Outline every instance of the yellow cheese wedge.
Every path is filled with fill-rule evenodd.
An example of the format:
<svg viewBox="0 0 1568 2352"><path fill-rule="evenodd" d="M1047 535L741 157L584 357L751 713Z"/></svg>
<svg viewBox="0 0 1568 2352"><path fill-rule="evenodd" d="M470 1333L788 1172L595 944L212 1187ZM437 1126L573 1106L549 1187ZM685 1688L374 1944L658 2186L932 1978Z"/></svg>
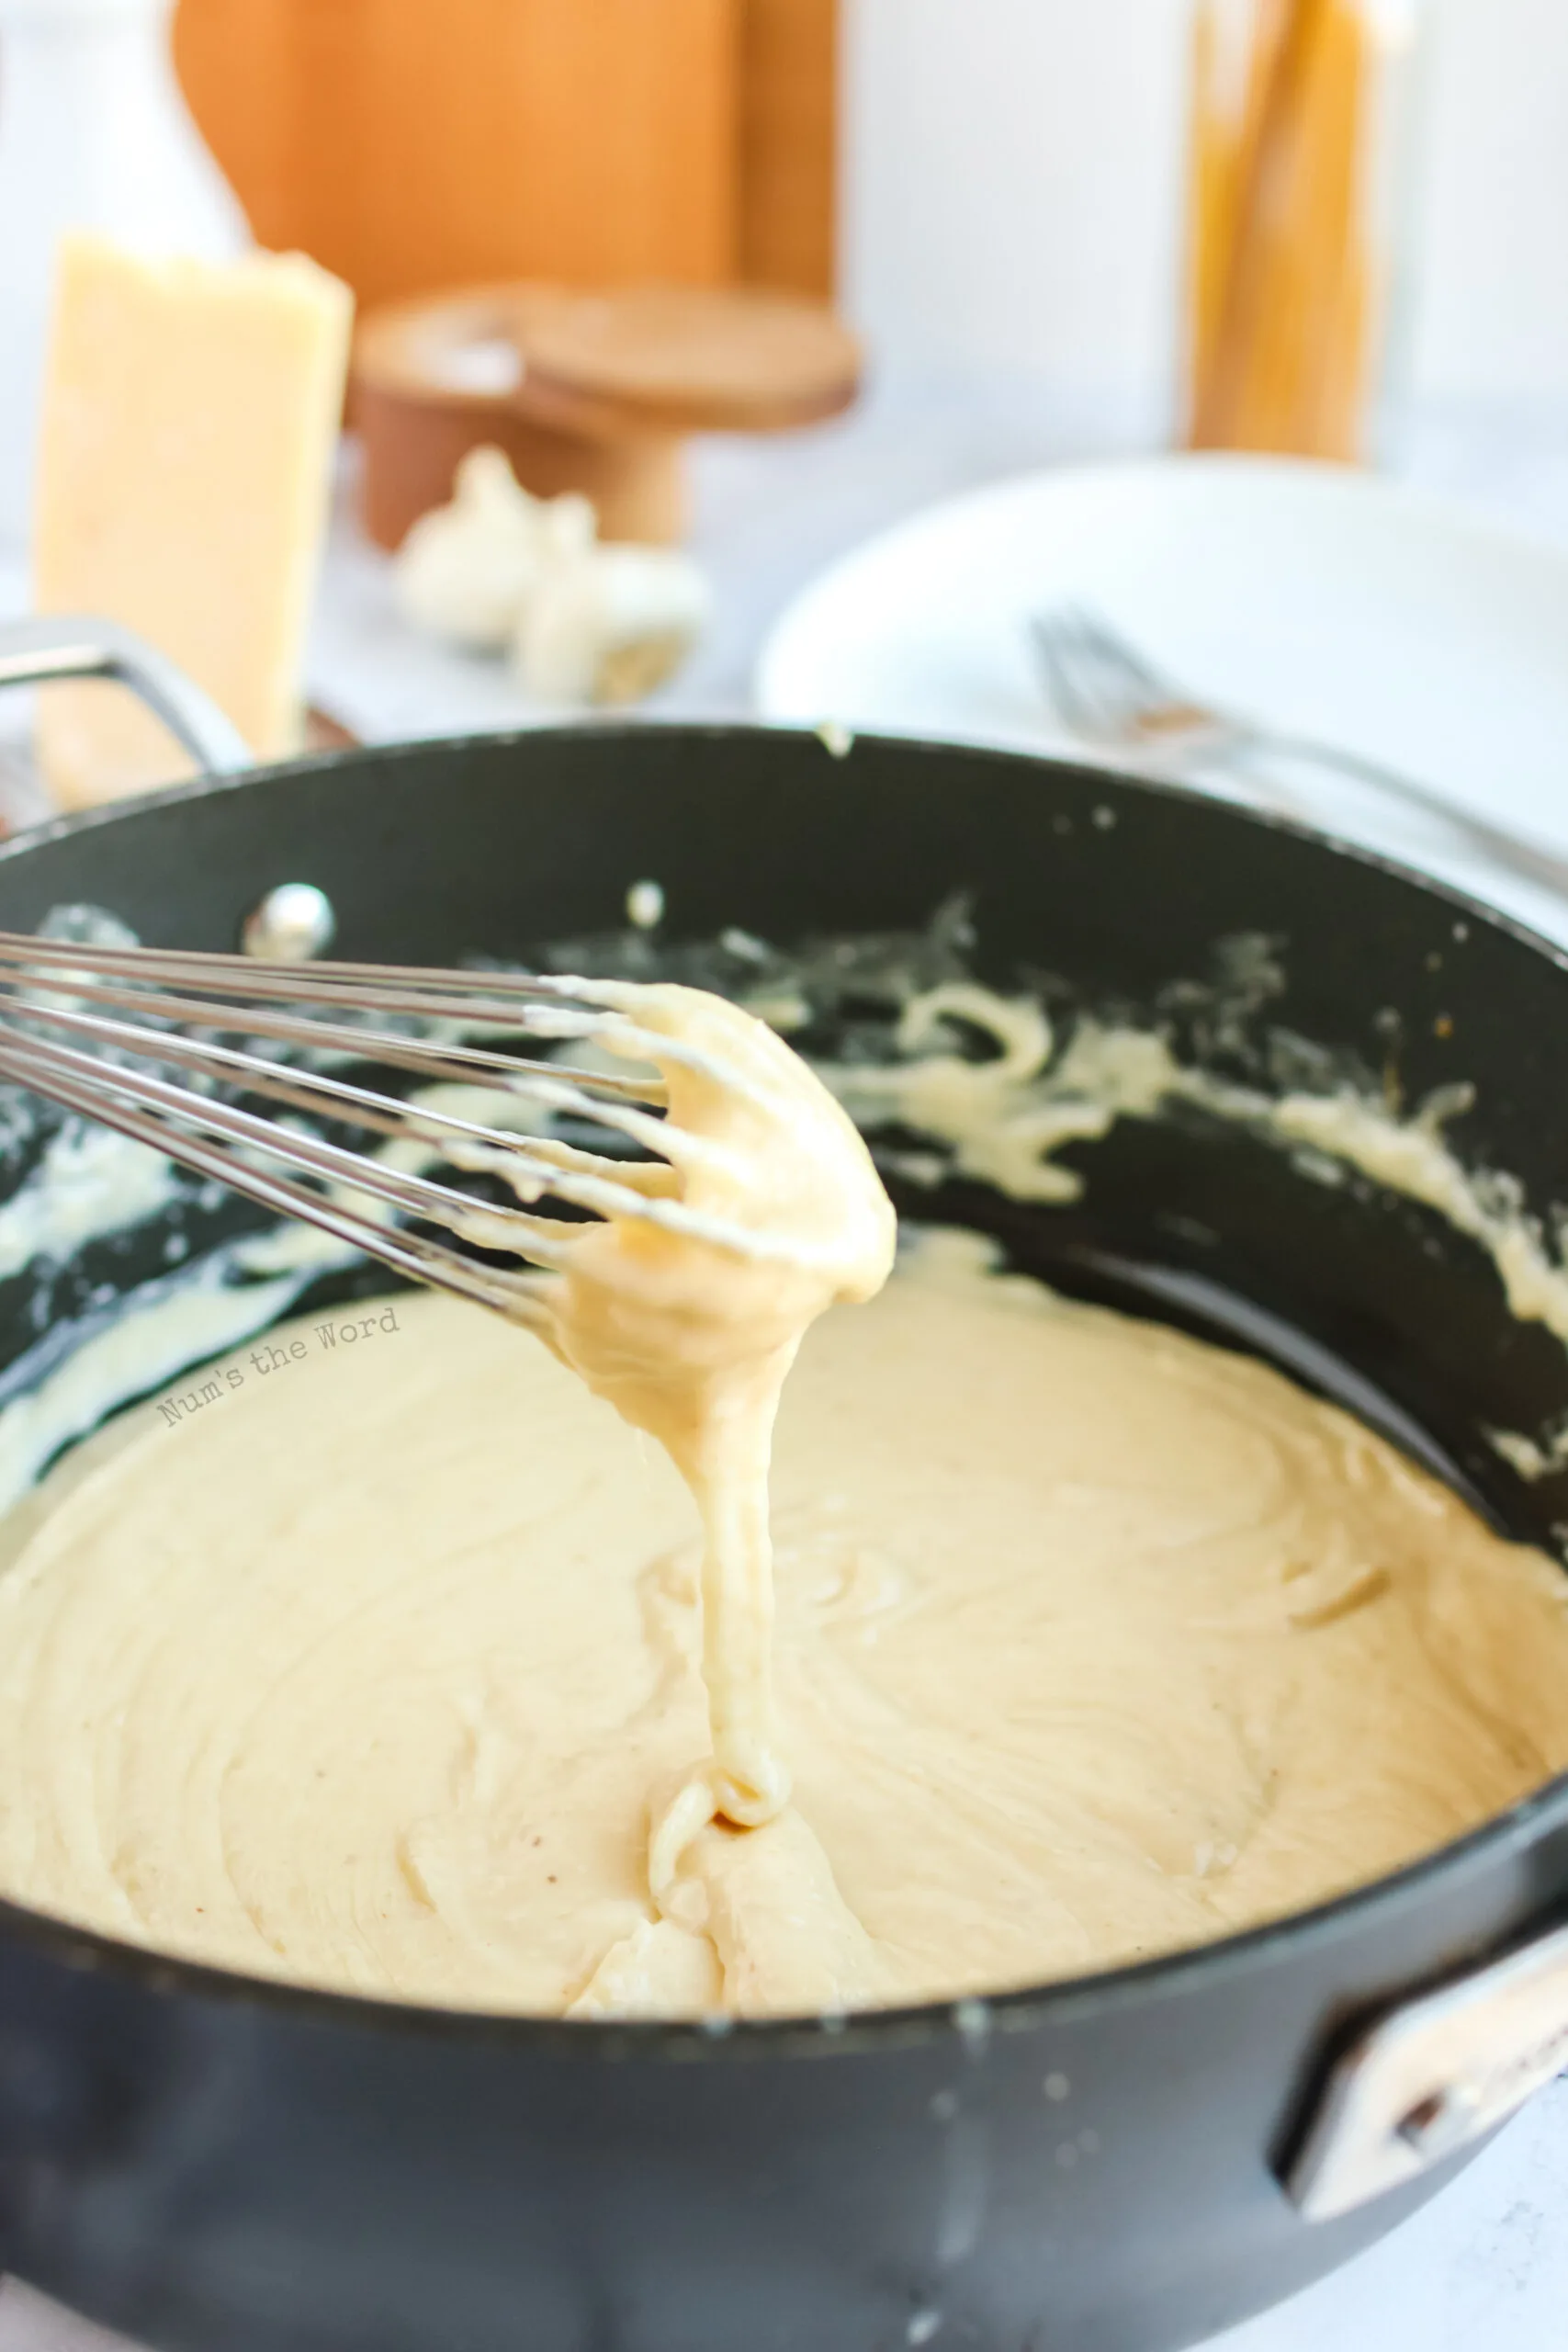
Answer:
<svg viewBox="0 0 1568 2352"><path fill-rule="evenodd" d="M35 603L39 611L102 615L137 630L212 693L261 759L289 755L301 741L303 641L329 506L333 459L341 418L352 313L349 289L301 255L254 254L230 265L143 259L81 235L62 243L41 431L34 552ZM87 806L181 778L190 764L165 730L117 685L51 686L39 695L39 765L62 806Z"/></svg>

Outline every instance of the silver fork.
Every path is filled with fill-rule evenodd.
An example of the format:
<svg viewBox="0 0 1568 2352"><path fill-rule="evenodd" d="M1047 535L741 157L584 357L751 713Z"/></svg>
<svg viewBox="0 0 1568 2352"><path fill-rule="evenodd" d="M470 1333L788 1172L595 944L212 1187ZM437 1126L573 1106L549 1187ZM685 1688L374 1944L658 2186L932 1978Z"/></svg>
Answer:
<svg viewBox="0 0 1568 2352"><path fill-rule="evenodd" d="M1053 702L1067 728L1086 740L1168 772L1225 766L1262 755L1282 754L1338 773L1436 819L1507 871L1568 898L1568 857L1461 808L1433 787L1334 745L1270 728L1238 712L1203 703L1158 669L1098 616L1081 606L1066 605L1031 619L1029 637Z"/></svg>

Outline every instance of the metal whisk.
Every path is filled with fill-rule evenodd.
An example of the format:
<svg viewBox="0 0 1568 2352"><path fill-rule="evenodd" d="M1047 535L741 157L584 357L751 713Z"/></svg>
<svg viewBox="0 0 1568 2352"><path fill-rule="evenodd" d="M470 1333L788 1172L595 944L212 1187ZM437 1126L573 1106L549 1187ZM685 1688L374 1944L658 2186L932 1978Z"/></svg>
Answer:
<svg viewBox="0 0 1568 2352"><path fill-rule="evenodd" d="M593 1043L635 1064L683 1065L719 1083L745 1083L709 1056L637 1023L638 986L579 978L340 963L272 964L237 956L107 947L0 933L0 1074L279 1213L311 1223L402 1273L530 1323L537 1320L536 1276L490 1263L391 1221L400 1216L555 1272L566 1269L580 1222L479 1200L469 1193L248 1108L243 1097L262 1096L335 1123L418 1146L416 1156L499 1174L522 1203L551 1198L596 1219L639 1219L753 1258L773 1255L768 1238L685 1209L677 1196L680 1163L698 1147L665 1116L669 1092L658 1073L618 1075L500 1051L466 1041L485 1029L532 1041ZM495 1092L521 1114L509 1128L373 1090L310 1063L368 1064ZM637 1148L642 1157L608 1158L540 1131L557 1116L596 1124ZM254 1050L258 1040L287 1050L288 1059Z"/></svg>

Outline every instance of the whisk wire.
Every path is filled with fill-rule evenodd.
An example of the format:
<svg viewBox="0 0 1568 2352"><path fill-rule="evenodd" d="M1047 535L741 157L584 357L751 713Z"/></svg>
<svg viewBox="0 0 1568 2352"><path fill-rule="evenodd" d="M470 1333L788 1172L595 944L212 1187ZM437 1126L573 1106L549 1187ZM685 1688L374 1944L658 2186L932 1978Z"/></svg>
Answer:
<svg viewBox="0 0 1568 2352"><path fill-rule="evenodd" d="M35 976L0 967L0 1003L16 1002L38 1018L40 995L47 1003L72 994L141 1014L164 1025L178 1022L209 1033L243 1035L448 1079L461 1069L472 1073L476 1083L490 1082L512 1091L518 1077L531 1073L573 1081L585 1091L649 1104L662 1105L668 1091L657 1077L634 1078L502 1053L460 1042L435 1046L405 1034L313 1020L304 1015L276 1013L261 1005L228 1008L173 994L95 982L90 989L73 989L62 981L40 992Z"/></svg>
<svg viewBox="0 0 1568 2352"><path fill-rule="evenodd" d="M635 1017L644 992L628 984L535 975L350 964L275 966L239 956L92 945L0 933L0 1073L270 1208L313 1224L398 1270L528 1321L542 1277L487 1264L392 1219L437 1226L456 1239L557 1272L570 1266L582 1224L534 1204L661 1228L753 1259L799 1252L740 1224L694 1212L681 1197L684 1179L714 1148L668 1118L668 1087L658 1069L604 1072L473 1045L461 1034L477 1026L557 1044L600 1041L631 1062L677 1064L746 1095L745 1080L700 1049L647 1030ZM464 1116L453 1105L388 1093L317 1066L323 1057L486 1090L513 1107L504 1125ZM385 1139L372 1153L247 1106L249 1095ZM413 1158L502 1180L516 1200L499 1206L405 1163ZM546 1131L558 1119L607 1128L647 1157L604 1156ZM436 1029L435 1038L378 1025L391 1017ZM253 1050L263 1040L287 1058Z"/></svg>
<svg viewBox="0 0 1568 2352"><path fill-rule="evenodd" d="M308 1223L407 1276L528 1323L537 1319L529 1301L529 1279L466 1257L416 1234L369 1218L340 1200L312 1191L286 1175L245 1160L221 1144L194 1134L175 1137L162 1122L54 1067L41 1068L34 1057L7 1041L0 1043L0 1076L28 1087L134 1141L167 1154L198 1175L218 1181L232 1192L274 1213Z"/></svg>

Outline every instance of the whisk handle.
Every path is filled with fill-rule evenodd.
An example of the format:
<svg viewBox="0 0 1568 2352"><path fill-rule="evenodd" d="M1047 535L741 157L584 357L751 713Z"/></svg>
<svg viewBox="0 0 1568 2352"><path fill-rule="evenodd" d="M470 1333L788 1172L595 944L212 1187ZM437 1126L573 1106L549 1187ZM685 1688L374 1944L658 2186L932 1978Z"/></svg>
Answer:
<svg viewBox="0 0 1568 2352"><path fill-rule="evenodd" d="M118 624L94 616L47 616L0 626L0 687L80 678L103 678L130 689L170 730L206 775L237 775L255 765L254 755L240 732L215 701L145 640Z"/></svg>

